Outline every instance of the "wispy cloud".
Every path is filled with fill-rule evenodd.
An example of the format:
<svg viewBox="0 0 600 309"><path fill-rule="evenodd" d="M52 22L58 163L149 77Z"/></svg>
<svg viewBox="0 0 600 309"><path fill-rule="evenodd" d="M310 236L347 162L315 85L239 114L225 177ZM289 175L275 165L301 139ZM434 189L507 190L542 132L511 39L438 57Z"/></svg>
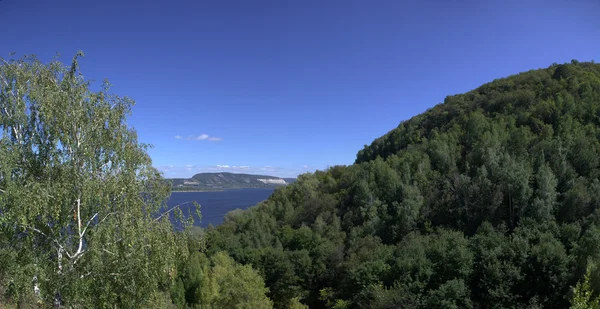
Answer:
<svg viewBox="0 0 600 309"><path fill-rule="evenodd" d="M303 165L304 170L305 169L308 169L308 165Z"/></svg>
<svg viewBox="0 0 600 309"><path fill-rule="evenodd" d="M245 165L236 166L238 165L230 165L224 164L226 165L216 165L215 169L230 169L238 171L250 170L253 169L249 166Z"/></svg>
<svg viewBox="0 0 600 309"><path fill-rule="evenodd" d="M162 172L163 176L169 178L188 178L197 173L202 173L206 172L211 173L225 172L264 175L283 177L294 177L307 171L300 168L292 169L269 165L260 166L240 165L227 164L209 165L188 164L186 165L170 165L156 166L157 169Z"/></svg>
<svg viewBox="0 0 600 309"><path fill-rule="evenodd" d="M270 165L266 165L259 170L263 171L271 173L275 172L279 169L277 168L276 168Z"/></svg>
<svg viewBox="0 0 600 309"><path fill-rule="evenodd" d="M223 140L223 138L219 137L211 136L207 134L199 134L201 135L193 136L189 136L186 138L185 139L189 141L193 140L200 141L205 141L218 142ZM175 135L174 138L180 140L184 138L180 135Z"/></svg>

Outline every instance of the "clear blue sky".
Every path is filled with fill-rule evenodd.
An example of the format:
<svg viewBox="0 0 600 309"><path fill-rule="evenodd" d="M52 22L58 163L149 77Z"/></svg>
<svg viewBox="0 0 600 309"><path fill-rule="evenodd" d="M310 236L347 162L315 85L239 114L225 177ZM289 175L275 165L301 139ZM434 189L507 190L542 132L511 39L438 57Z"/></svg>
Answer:
<svg viewBox="0 0 600 309"><path fill-rule="evenodd" d="M358 150L407 119L441 102L447 95L465 92L495 78L576 59L582 61L599 60L600 50L600 1L575 0L565 1L451 1L352 0L190 1L149 1L1 0L0 5L0 55L33 53L47 60L59 51L67 63L77 50L83 50L87 56L81 61L83 75L94 80L111 79L116 93L134 98L137 104L129 121L137 130L141 141L155 145L150 153L154 163L167 177L190 176L199 171L229 171L291 176L337 164L351 164Z"/></svg>

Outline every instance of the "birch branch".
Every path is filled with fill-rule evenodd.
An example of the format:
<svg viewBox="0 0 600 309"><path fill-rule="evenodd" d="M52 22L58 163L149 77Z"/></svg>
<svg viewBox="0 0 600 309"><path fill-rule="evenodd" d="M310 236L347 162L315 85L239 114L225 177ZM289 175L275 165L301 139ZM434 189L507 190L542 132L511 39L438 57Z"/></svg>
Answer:
<svg viewBox="0 0 600 309"><path fill-rule="evenodd" d="M107 253L111 254L112 255L116 255L114 256L118 255L108 250L103 248L102 250Z"/></svg>
<svg viewBox="0 0 600 309"><path fill-rule="evenodd" d="M165 212L161 214L161 215L153 220L154 222L158 221L163 217L171 212L177 208L186 204L189 204L189 202L185 202L180 204L179 204L171 208Z"/></svg>
<svg viewBox="0 0 600 309"><path fill-rule="evenodd" d="M108 213L97 225L98 225L105 221L110 215L113 215L119 212L110 212L112 213Z"/></svg>
<svg viewBox="0 0 600 309"><path fill-rule="evenodd" d="M21 129L19 125L18 124L18 128L13 126L12 128L18 143L22 145L21 140L22 140L21 135ZM0 77L11 94L15 100L18 100L17 96L11 88L10 90L10 86L7 81L6 78L1 75L0 76ZM5 106L3 109L7 117L11 118L12 116L7 107Z"/></svg>
<svg viewBox="0 0 600 309"><path fill-rule="evenodd" d="M82 233L82 237L84 236L88 228L91 223L98 215L98 213L95 213L90 219L87 223Z"/></svg>
<svg viewBox="0 0 600 309"><path fill-rule="evenodd" d="M59 249L65 252L70 259L72 256L57 240L47 235L39 229L23 225L21 225L23 228L31 230L42 235L53 242L57 245Z"/></svg>
<svg viewBox="0 0 600 309"><path fill-rule="evenodd" d="M74 254L76 255L80 254L82 250L83 242L83 236L81 232L81 214L80 210L81 198L78 198L77 201L77 212L78 228L79 240L79 244L77 252Z"/></svg>
<svg viewBox="0 0 600 309"><path fill-rule="evenodd" d="M80 276L81 279L86 277L92 274L92 272L87 272L89 273L83 274Z"/></svg>
<svg viewBox="0 0 600 309"><path fill-rule="evenodd" d="M7 88L8 88L13 97L16 98L16 96L14 92L10 87L5 77L1 76L0 77L2 77L2 80Z"/></svg>
<svg viewBox="0 0 600 309"><path fill-rule="evenodd" d="M12 116L10 112L9 112L7 107L5 106L3 109L5 114L6 114L7 117L11 118Z"/></svg>
<svg viewBox="0 0 600 309"><path fill-rule="evenodd" d="M108 245L113 245L123 240L122 238L119 239L111 243L106 244Z"/></svg>
<svg viewBox="0 0 600 309"><path fill-rule="evenodd" d="M77 252L73 254L73 259L75 264L76 263L80 256L85 252L83 249L83 240L87 229L93 220L93 219L97 217L98 213L96 213L90 219L84 228L83 231L80 232L79 237L79 244ZM78 218L79 224L79 230L81 227L81 222L80 218ZM79 204L78 206L78 213L79 211Z"/></svg>

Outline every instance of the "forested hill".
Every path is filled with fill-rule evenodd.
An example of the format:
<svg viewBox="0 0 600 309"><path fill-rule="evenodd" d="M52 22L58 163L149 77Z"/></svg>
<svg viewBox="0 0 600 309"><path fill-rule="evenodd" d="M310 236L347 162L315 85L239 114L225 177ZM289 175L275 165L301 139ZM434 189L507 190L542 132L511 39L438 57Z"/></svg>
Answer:
<svg viewBox="0 0 600 309"><path fill-rule="evenodd" d="M222 225L208 232L208 254L224 249L237 261L257 269L264 279L276 308L344 308L568 308L573 295L573 287L600 256L600 64L573 62L495 80L467 93L448 97L445 102L403 123L359 152L355 165L333 167L325 171L301 175L296 183L276 190L268 200L247 211L229 214Z"/></svg>
<svg viewBox="0 0 600 309"><path fill-rule="evenodd" d="M598 116L594 114L598 106L598 89L594 82L600 69L598 64L573 61L571 64L553 65L547 69L535 70L496 80L467 93L453 96L448 96L443 103L407 121L402 122L399 126L360 151L357 156L357 163L374 159L378 156L385 158L413 144L420 143L421 139L430 137L434 134L450 130L457 125L464 127L465 122L474 111L480 113L490 120L498 121L507 116L515 121L517 126L525 126L538 135L545 125L551 125L556 129L559 121L558 117L569 115L583 124L591 123Z"/></svg>
<svg viewBox="0 0 600 309"><path fill-rule="evenodd" d="M284 178L262 175L242 174L222 172L220 173L200 173L196 174L190 178L179 178L169 179L172 185L172 189L175 191L182 190L218 190L229 189L252 188L272 188L278 186L287 185L295 181L295 178Z"/></svg>

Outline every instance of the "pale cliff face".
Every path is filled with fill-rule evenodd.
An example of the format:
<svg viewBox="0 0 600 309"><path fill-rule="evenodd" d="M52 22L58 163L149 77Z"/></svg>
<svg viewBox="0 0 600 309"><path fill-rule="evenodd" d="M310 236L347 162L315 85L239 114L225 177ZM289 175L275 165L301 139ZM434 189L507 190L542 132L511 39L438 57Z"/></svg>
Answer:
<svg viewBox="0 0 600 309"><path fill-rule="evenodd" d="M257 180L262 182L266 184L281 184L283 185L288 184L282 179L257 179Z"/></svg>

